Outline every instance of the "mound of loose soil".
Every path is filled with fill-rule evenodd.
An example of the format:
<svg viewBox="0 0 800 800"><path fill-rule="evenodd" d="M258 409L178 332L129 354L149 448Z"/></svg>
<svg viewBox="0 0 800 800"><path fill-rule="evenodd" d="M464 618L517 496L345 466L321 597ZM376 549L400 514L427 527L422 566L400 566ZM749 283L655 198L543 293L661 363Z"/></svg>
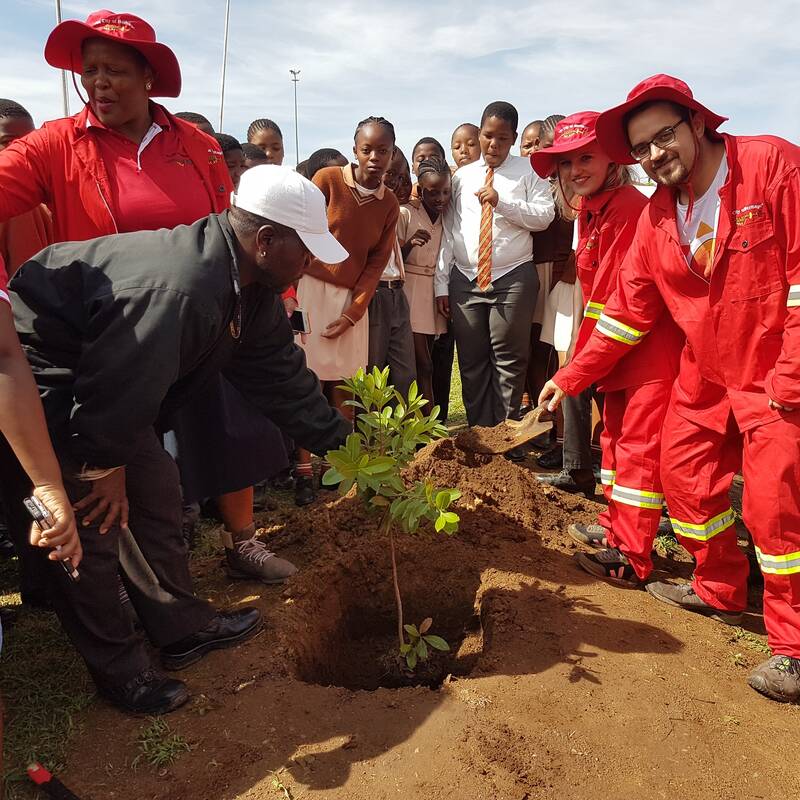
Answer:
<svg viewBox="0 0 800 800"><path fill-rule="evenodd" d="M713 799L798 796L800 785L795 769L800 709L770 703L746 688L747 670L765 658L760 617L748 614L746 629L733 629L655 602L643 592L615 589L578 571L571 557L576 546L563 534L569 521L593 519L599 505L538 486L531 471L503 459L466 452L447 439L423 449L407 472L410 479L430 477L440 486L459 488L460 531L452 537L423 530L418 536L398 535L398 566L407 620L417 623L429 615L452 649L419 687L391 688L385 654L394 646L395 616L388 543L375 533L376 519L355 500L328 493L311 509L278 508L264 519L270 546L296 562L301 570L284 589L226 581L216 558L192 564L203 594L219 604L257 604L268 622L263 635L233 650L213 654L182 674L194 696L191 706L168 717L172 730L191 743L194 749L161 773L143 766L134 771L132 737L142 725L98 704L75 748L64 779L83 798L183 800L267 800L281 797L360 800L423 796L427 800L549 800L632 797ZM687 577L690 563L656 559L657 579Z"/></svg>

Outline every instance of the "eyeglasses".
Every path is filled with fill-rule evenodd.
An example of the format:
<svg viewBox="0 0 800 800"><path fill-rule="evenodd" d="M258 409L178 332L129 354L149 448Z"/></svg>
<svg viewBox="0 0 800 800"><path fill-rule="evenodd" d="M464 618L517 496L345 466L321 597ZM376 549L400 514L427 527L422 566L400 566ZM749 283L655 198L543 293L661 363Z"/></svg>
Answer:
<svg viewBox="0 0 800 800"><path fill-rule="evenodd" d="M688 121L685 119L681 119L672 126L662 129L652 140L638 144L630 150L630 155L638 162L642 162L648 160L651 155L651 148L654 143L660 150L672 144L676 139L676 129L681 124Z"/></svg>

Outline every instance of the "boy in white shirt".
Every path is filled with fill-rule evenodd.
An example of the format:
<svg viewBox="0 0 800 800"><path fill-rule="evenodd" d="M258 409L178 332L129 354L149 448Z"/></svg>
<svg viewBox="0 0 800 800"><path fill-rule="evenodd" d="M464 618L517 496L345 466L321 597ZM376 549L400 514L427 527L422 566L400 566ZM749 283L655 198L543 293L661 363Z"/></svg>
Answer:
<svg viewBox="0 0 800 800"><path fill-rule="evenodd" d="M460 168L453 177L451 204L444 218L445 235L435 278L435 291L441 311L452 319L460 365L464 401L470 426L492 426L518 416L528 362L530 325L538 293L538 276L532 260L532 232L546 229L555 216L550 184L533 173L529 160L509 154L517 138L518 115L514 106L500 100L487 106L482 115L479 138L482 155L477 161Z"/></svg>

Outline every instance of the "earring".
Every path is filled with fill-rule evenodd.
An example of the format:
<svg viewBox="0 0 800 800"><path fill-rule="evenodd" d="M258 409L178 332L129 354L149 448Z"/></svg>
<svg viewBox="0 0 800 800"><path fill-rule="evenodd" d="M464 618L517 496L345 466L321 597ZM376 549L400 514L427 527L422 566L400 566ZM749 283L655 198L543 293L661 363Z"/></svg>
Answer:
<svg viewBox="0 0 800 800"><path fill-rule="evenodd" d="M266 251L261 251L259 255L263 258L266 258L267 254Z"/></svg>
<svg viewBox="0 0 800 800"><path fill-rule="evenodd" d="M152 85L151 82L148 81L145 85L146 91L150 91L152 89Z"/></svg>

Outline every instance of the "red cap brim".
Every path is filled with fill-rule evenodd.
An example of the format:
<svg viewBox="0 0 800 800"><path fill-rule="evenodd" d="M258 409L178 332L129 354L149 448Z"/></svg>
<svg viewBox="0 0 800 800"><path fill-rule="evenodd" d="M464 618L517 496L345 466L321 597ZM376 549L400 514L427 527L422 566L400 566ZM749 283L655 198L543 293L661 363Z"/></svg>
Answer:
<svg viewBox="0 0 800 800"><path fill-rule="evenodd" d="M671 102L686 108L702 113L708 130L716 131L728 118L716 114L692 98L677 90L666 86L655 86L620 105L601 113L596 124L596 134L601 147L612 160L621 164L635 164L636 160L630 155L630 145L624 125L624 118L631 111L645 103L655 101Z"/></svg>
<svg viewBox="0 0 800 800"><path fill-rule="evenodd" d="M176 56L170 48L161 43L121 38L96 29L77 20L67 20L56 26L48 38L44 52L45 59L52 67L80 73L82 60L81 47L85 39L98 37L133 48L142 54L152 68L154 75L151 96L178 97L181 90L181 72Z"/></svg>

